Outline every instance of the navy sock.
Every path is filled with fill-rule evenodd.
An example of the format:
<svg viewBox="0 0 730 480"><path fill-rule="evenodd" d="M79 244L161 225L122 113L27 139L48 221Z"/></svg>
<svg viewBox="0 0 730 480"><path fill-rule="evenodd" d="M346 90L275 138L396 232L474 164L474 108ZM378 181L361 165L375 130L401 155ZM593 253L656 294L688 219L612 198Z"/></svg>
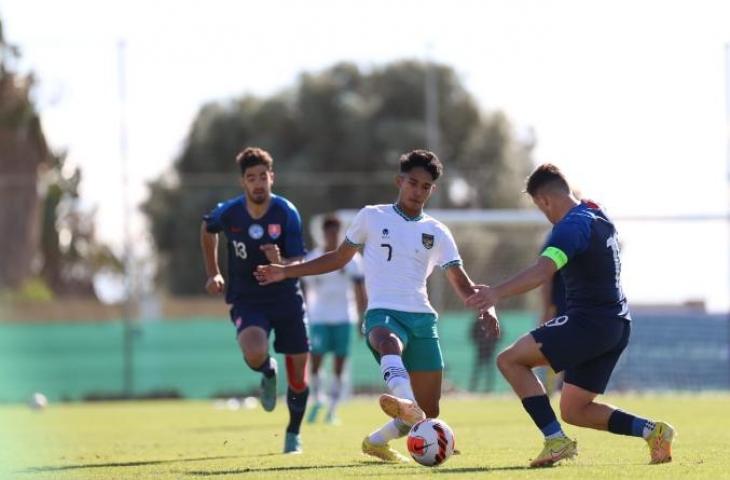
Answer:
<svg viewBox="0 0 730 480"><path fill-rule="evenodd" d="M304 391L297 393L288 388L287 391L287 404L290 416L290 420L286 430L289 433L299 434L300 428L306 407L309 390L308 386Z"/></svg>
<svg viewBox="0 0 730 480"><path fill-rule="evenodd" d="M275 375L276 371L273 366L272 358L268 355L266 359L259 367L252 367L249 363L249 367L253 370L261 373L268 378L270 378Z"/></svg>
<svg viewBox="0 0 730 480"><path fill-rule="evenodd" d="M559 433L562 429L551 406L547 395L539 395L522 399L523 406L536 425L546 437Z"/></svg>
<svg viewBox="0 0 730 480"><path fill-rule="evenodd" d="M650 421L647 420L617 409L610 415L608 423L608 428L609 432L616 434L639 437L643 437L644 428L647 427L651 429L652 425Z"/></svg>

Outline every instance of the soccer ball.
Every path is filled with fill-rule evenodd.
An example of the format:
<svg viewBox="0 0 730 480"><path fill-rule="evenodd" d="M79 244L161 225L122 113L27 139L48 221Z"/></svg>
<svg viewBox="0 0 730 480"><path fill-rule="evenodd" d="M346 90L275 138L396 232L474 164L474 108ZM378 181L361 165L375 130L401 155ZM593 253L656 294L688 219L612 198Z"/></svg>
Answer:
<svg viewBox="0 0 730 480"><path fill-rule="evenodd" d="M407 447L413 459L422 465L427 466L436 466L442 464L453 454L455 446L455 438L452 430L446 423L441 420L435 419L426 419L414 424L408 435L407 442Z"/></svg>
<svg viewBox="0 0 730 480"><path fill-rule="evenodd" d="M46 408L48 404L48 400L44 394L37 392L32 394L28 401L28 405L31 409L36 410L42 410Z"/></svg>

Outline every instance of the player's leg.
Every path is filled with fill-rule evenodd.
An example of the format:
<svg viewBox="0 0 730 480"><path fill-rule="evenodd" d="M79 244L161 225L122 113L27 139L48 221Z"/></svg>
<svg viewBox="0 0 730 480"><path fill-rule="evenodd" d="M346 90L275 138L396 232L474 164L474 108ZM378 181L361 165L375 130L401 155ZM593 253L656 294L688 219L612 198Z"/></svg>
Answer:
<svg viewBox="0 0 730 480"><path fill-rule="evenodd" d="M268 336L266 330L257 326L250 326L243 329L238 335L238 342L246 363L252 370L269 373L275 369L273 365L274 361L270 358L268 350Z"/></svg>
<svg viewBox="0 0 730 480"><path fill-rule="evenodd" d="M479 379L481 375L482 365L480 354L478 351L475 355L470 377L469 384L469 392L476 392L478 389Z"/></svg>
<svg viewBox="0 0 730 480"><path fill-rule="evenodd" d="M336 412L343 393L343 375L347 359L350 352L350 343L352 328L351 324L347 323L332 325L334 361L333 362L333 375L329 393L329 407L326 419L328 423L334 424L339 423Z"/></svg>
<svg viewBox="0 0 730 480"><path fill-rule="evenodd" d="M309 383L310 387L310 392L314 398L314 402L310 409L307 419L308 423L313 423L325 402L325 397L320 374L320 367L325 354L328 350L328 338L329 334L328 325L310 325L311 355L311 375Z"/></svg>
<svg viewBox="0 0 730 480"><path fill-rule="evenodd" d="M284 453L302 453L302 448L300 434L300 429L305 411L309 393L307 367L309 356L309 341L307 332L302 298L297 295L290 300L277 305L272 316L272 325L275 333L274 348L277 352L285 354L288 386L287 391L287 405L289 412L289 422L286 429Z"/></svg>
<svg viewBox="0 0 730 480"><path fill-rule="evenodd" d="M269 355L268 338L271 326L265 314L261 309L241 304L236 304L231 309L231 320L237 328L237 341L246 363L251 369L262 374L261 383L261 404L265 411L272 411L276 406L276 383L277 367L276 360Z"/></svg>
<svg viewBox="0 0 730 480"><path fill-rule="evenodd" d="M410 378L401 358L404 348L408 341L407 331L393 318L393 312L378 309L368 311L365 318L364 327L369 348L378 362L386 385L396 398L412 404L420 414L415 420L422 418L424 414L417 406L415 402L415 395L411 387ZM366 437L362 443L362 452L389 462L408 462L407 458L388 445L389 441L406 435L414 422L408 423L397 416L383 426Z"/></svg>
<svg viewBox="0 0 730 480"><path fill-rule="evenodd" d="M411 383L417 403L421 407L428 418L437 418L440 413L440 404L444 362L439 340L430 336L425 338L415 336L421 333L416 329L403 355L403 359L411 378Z"/></svg>
<svg viewBox="0 0 730 480"><path fill-rule="evenodd" d="M380 363L380 369L387 387L392 395L383 395L380 399L381 408L390 416L399 417L405 424L412 425L426 416L416 403L408 372L403 363L402 356L405 344L409 339L406 328L400 324L396 317L398 313L386 310L373 310L367 312L365 322L368 345Z"/></svg>
<svg viewBox="0 0 730 480"><path fill-rule="evenodd" d="M435 418L439 416L442 380L442 375L444 364L439 342L435 332L436 317L432 315L410 315L412 323L409 327L409 342L403 349L402 359L409 375L411 388L414 393L415 403L423 409L426 417ZM380 429L372 433L367 440L374 444L386 444L387 441L404 436L408 433L412 424L399 415L404 400L394 396L383 395L381 399L381 406L385 412L395 418Z"/></svg>
<svg viewBox="0 0 730 480"><path fill-rule="evenodd" d="M435 371L411 371L410 374L412 387L418 404L422 409L428 418L437 418L440 413L440 403L443 373L442 369Z"/></svg>
<svg viewBox="0 0 730 480"><path fill-rule="evenodd" d="M523 406L545 438L544 449L530 464L535 467L551 465L563 459L573 457L577 452L577 445L564 434L542 384L533 372L533 368L557 361L549 362L544 352L562 351L557 346L563 343L559 332L563 324L554 324L555 328L542 327L522 337L516 342L498 355L497 366L522 402Z"/></svg>
<svg viewBox="0 0 730 480"><path fill-rule="evenodd" d="M485 391L489 393L495 391L495 368L493 368L494 363L493 361L496 348L496 343L493 343L488 350L485 351L482 359L482 368L485 373L485 380L486 384Z"/></svg>
<svg viewBox="0 0 730 480"><path fill-rule="evenodd" d="M314 399L314 402L310 408L307 418L307 423L314 423L321 409L325 402L325 398L321 382L322 380L319 374L319 370L323 359L323 355L312 352L311 355L311 374L309 382L310 388L310 392Z"/></svg>
<svg viewBox="0 0 730 480"><path fill-rule="evenodd" d="M290 354L286 355L286 363L288 387L287 392L287 405L289 412L289 421L286 428L286 436L284 453L299 453L302 451L299 433L305 410L309 391L307 380L307 365L309 353L301 353L299 354Z"/></svg>
<svg viewBox="0 0 730 480"><path fill-rule="evenodd" d="M630 332L630 323L617 320L614 325L622 331L620 341L614 349L576 367L566 370L565 380L561 397L561 415L564 421L573 425L601 430L607 430L611 433L644 438L650 447L651 463L665 463L671 461L671 447L675 432L672 426L664 422L656 422L621 410L611 405L596 402L595 398L604 392L614 368L622 352L627 345Z"/></svg>

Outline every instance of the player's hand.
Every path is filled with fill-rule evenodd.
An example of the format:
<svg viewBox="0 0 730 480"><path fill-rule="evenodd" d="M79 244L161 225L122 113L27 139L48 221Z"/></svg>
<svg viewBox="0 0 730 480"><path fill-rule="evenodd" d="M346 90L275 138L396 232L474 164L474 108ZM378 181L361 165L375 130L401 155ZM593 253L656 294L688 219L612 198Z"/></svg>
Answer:
<svg viewBox="0 0 730 480"><path fill-rule="evenodd" d="M475 292L465 300L465 305L483 313L487 312L489 308L494 306L497 302L498 298L494 289L486 285L476 285L473 287Z"/></svg>
<svg viewBox="0 0 730 480"><path fill-rule="evenodd" d="M261 244L260 249L265 255L268 261L272 264L283 264L279 248L276 244Z"/></svg>
<svg viewBox="0 0 730 480"><path fill-rule="evenodd" d="M489 337L494 338L500 338L501 334L500 324L493 306L486 311L480 314L479 318L481 321L484 328L488 334Z"/></svg>
<svg viewBox="0 0 730 480"><path fill-rule="evenodd" d="M254 273L254 275L259 284L263 286L282 281L286 278L283 265L272 264L270 265L259 265Z"/></svg>
<svg viewBox="0 0 730 480"><path fill-rule="evenodd" d="M208 293L212 295L218 295L224 292L225 282L221 274L217 274L210 277L206 280L205 288Z"/></svg>

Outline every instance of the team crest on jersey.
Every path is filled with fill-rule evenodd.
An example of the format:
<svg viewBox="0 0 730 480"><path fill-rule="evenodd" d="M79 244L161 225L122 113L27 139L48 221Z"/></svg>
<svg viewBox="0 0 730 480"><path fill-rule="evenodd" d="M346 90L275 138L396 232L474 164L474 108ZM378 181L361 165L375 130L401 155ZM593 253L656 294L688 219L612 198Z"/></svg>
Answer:
<svg viewBox="0 0 730 480"><path fill-rule="evenodd" d="M257 240L262 238L264 233L263 227L260 225L255 223L250 226L248 230L249 236L253 239Z"/></svg>
<svg viewBox="0 0 730 480"><path fill-rule="evenodd" d="M281 225L279 224L269 224L268 227L268 233L270 237L274 240L276 240L281 234Z"/></svg>
<svg viewBox="0 0 730 480"><path fill-rule="evenodd" d="M434 235L427 234L423 233L422 236L422 242L423 246L427 249L431 249L433 247L434 243Z"/></svg>

